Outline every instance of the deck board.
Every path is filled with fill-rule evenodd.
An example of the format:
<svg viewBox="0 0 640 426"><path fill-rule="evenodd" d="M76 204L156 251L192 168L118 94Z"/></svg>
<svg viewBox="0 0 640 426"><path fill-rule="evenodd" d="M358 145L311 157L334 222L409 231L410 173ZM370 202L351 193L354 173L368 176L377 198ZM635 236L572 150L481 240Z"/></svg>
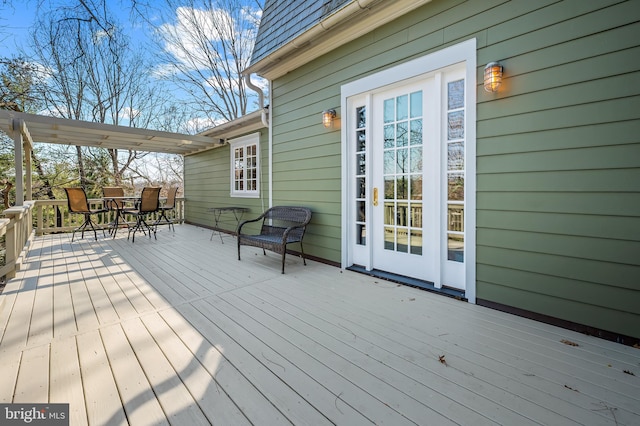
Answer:
<svg viewBox="0 0 640 426"><path fill-rule="evenodd" d="M82 381L84 397L84 406L89 424L98 425L124 425L129 424L127 420L112 370L105 350L100 332L96 329L79 335L76 338Z"/></svg>
<svg viewBox="0 0 640 426"><path fill-rule="evenodd" d="M204 338L200 331L194 328L197 321L190 323L175 310L166 310L161 313L163 318L171 328L175 332L192 355L192 362L194 366L198 366L205 370L209 376L205 386L206 398L214 397L224 404L227 395L235 407L231 406L229 410L222 413L216 413L216 418L220 417L221 421L230 416L234 419L238 418L238 424L244 423L244 418L254 424L285 424L285 419L279 411L266 399L258 391L245 376L230 363L221 352L220 344L213 344ZM229 424L233 424L232 420Z"/></svg>
<svg viewBox="0 0 640 426"><path fill-rule="evenodd" d="M106 326L100 329L109 363L129 422L133 424L169 424L161 405L153 391L131 345L120 324Z"/></svg>
<svg viewBox="0 0 640 426"><path fill-rule="evenodd" d="M177 377L183 382L209 422L224 425L249 425L249 422L242 412L224 390L194 356L176 333L158 313L142 317L144 324L156 341L161 343L160 348L175 372Z"/></svg>
<svg viewBox="0 0 640 426"><path fill-rule="evenodd" d="M79 425L88 423L84 400L84 393L76 340L74 336L68 336L60 339L57 339L51 343L50 360L50 402L55 403L69 403L70 409L69 417L70 419L70 424Z"/></svg>
<svg viewBox="0 0 640 426"><path fill-rule="evenodd" d="M365 363L369 358L378 362L378 368L370 369L372 373L416 399L441 412L445 416L463 424L470 414L467 410L457 407L447 412L448 400L455 399L469 409L482 415L476 424L495 424L498 420L516 424L526 424L528 420L518 413L523 411L522 404L506 392L493 392L488 385L468 386L466 393L459 388L463 373L458 370L458 376L445 374L443 366L439 361L430 366L420 362L425 354L416 351L395 353L398 344L388 339L387 345L381 335L368 335L360 329L356 323L344 324L332 324L318 316L315 312L292 305L286 305L284 309L288 314L282 321L295 325L295 329L303 335L314 336L314 340L358 365ZM244 300L252 300L254 306L270 312L274 316L279 315L281 300L264 294L260 296L243 295ZM439 425L443 419L434 419ZM260 303L269 303L266 308Z"/></svg>
<svg viewBox="0 0 640 426"><path fill-rule="evenodd" d="M68 233L34 238L16 277L8 282L0 300L0 402L69 402L72 424L108 425L191 424L250 425L482 424L493 425L533 424L640 425L640 350L409 287L310 261L306 267L298 256L287 256L286 275L280 274L280 256L244 246L240 263L232 240L209 239L209 230L182 224L174 232L161 227L157 240L140 235L133 244L122 231L115 237L84 238L71 242Z"/></svg>

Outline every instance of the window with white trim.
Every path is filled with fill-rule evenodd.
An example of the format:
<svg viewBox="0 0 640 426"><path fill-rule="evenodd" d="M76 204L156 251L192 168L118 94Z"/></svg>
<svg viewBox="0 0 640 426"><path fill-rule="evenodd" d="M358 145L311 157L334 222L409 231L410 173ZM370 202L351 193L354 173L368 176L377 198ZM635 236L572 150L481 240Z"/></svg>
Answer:
<svg viewBox="0 0 640 426"><path fill-rule="evenodd" d="M231 197L259 197L259 182L260 170L259 166L260 152L259 145L260 133L254 133L230 141L231 167Z"/></svg>

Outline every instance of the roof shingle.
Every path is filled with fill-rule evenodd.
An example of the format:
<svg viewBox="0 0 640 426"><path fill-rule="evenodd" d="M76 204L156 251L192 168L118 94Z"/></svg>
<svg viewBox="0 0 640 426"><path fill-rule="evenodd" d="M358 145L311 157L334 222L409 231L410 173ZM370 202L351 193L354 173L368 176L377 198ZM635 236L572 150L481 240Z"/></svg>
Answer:
<svg viewBox="0 0 640 426"><path fill-rule="evenodd" d="M251 61L252 65L264 58L302 33L320 22L325 18L354 0L266 0L260 25L254 47Z"/></svg>

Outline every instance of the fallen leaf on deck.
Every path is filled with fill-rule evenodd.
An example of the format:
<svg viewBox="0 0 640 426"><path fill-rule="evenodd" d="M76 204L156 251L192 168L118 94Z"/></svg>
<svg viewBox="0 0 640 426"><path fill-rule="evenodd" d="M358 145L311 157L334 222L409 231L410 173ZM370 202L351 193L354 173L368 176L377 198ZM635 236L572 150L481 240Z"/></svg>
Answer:
<svg viewBox="0 0 640 426"><path fill-rule="evenodd" d="M563 343L570 346L578 346L580 345L576 343L562 338L561 343Z"/></svg>

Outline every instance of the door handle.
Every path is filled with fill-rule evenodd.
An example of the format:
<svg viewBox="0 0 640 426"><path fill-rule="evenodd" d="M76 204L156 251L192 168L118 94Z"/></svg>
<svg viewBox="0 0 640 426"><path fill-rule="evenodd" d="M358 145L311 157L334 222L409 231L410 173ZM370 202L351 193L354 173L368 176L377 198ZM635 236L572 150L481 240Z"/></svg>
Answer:
<svg viewBox="0 0 640 426"><path fill-rule="evenodd" d="M375 187L373 189L373 206L378 206L378 189L379 188Z"/></svg>

